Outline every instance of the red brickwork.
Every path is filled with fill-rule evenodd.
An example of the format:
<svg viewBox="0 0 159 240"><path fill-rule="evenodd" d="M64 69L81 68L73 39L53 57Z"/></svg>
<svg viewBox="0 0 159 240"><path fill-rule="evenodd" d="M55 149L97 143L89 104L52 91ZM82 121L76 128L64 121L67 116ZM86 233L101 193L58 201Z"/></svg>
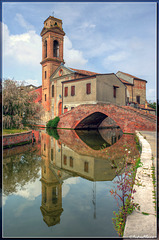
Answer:
<svg viewBox="0 0 159 240"><path fill-rule="evenodd" d="M156 129L156 119L154 115L148 114L147 114L141 110L137 110L131 107L125 106L123 107L111 104L105 104L99 103L97 104L92 104L80 105L77 107L60 116L60 121L58 125L58 128L70 128L75 129L82 120L86 118L90 115L96 112L100 112L113 119L116 123L122 130L124 132L130 133L134 133L136 129L137 130L142 130L155 131Z"/></svg>
<svg viewBox="0 0 159 240"><path fill-rule="evenodd" d="M79 138L75 131L68 131L64 129L58 129L58 133L60 138L60 142L68 147L80 155L91 156L92 156L96 158L101 158L105 159L118 160L122 162L123 164L123 158L126 153L125 149L130 150L129 157L130 158L131 158L138 155L138 151L135 144L134 135L123 134L119 140L115 143L109 147L105 148L102 149L102 145L100 150L95 150L91 148ZM110 130L111 129L107 130L110 131Z"/></svg>
<svg viewBox="0 0 159 240"><path fill-rule="evenodd" d="M32 140L32 131L27 131L29 132L19 133L15 134L3 135L3 147L6 147L11 145L15 145L21 143L28 142Z"/></svg>

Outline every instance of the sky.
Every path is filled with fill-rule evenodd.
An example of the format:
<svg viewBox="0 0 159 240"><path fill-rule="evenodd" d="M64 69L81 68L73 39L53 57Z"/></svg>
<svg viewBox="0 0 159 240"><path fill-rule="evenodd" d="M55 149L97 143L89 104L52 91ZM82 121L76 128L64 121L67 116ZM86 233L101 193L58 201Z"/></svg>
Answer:
<svg viewBox="0 0 159 240"><path fill-rule="evenodd" d="M148 101L156 101L156 59L157 55L156 42L156 36L157 32L156 27L156 2L143 2L139 3L127 2L120 2L116 3L110 2L84 2L54 2L50 3L38 2L2 2L2 41L3 78L8 78L26 82L26 84L32 84L39 87L42 83L42 69L40 63L42 59L42 42L40 34L45 21L50 15L63 20L63 29L65 33L64 42L64 56L65 66L80 69L101 73L115 73L121 71L143 79L147 80L146 96Z"/></svg>

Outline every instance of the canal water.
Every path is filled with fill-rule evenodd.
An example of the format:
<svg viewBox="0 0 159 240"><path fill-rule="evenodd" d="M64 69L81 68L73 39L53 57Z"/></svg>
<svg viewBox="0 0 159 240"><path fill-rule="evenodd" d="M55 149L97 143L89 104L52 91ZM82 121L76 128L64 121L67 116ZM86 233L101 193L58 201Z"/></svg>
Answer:
<svg viewBox="0 0 159 240"><path fill-rule="evenodd" d="M3 191L2 214L3 218L2 227L2 231L3 237L77 237L119 237L112 222L113 211L118 211L119 206L114 198L110 193L110 190L116 188L116 184L117 174L122 174L124 170L125 159L129 161L138 155L138 152L133 135L123 134L120 128L109 129L86 131L74 131L61 129L46 131L46 129L33 130L36 141L30 144L3 150Z"/></svg>

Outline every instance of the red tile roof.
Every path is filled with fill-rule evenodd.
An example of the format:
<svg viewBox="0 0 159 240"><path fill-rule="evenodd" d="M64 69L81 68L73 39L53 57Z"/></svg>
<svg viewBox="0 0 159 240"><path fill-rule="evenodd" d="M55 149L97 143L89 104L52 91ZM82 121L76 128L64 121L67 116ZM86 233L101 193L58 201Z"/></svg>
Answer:
<svg viewBox="0 0 159 240"><path fill-rule="evenodd" d="M99 74L99 73L89 71L76 69L70 68L72 70L80 74L84 75L88 75L89 76Z"/></svg>
<svg viewBox="0 0 159 240"><path fill-rule="evenodd" d="M43 101L42 100L42 87L38 87L38 88L31 91L29 92L34 92L38 93L38 95L36 99L35 98L35 103Z"/></svg>

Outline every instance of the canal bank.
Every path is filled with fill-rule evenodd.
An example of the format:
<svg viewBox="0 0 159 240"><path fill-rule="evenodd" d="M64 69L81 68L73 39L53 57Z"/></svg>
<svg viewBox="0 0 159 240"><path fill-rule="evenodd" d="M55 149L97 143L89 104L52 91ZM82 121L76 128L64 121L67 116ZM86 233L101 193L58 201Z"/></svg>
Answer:
<svg viewBox="0 0 159 240"><path fill-rule="evenodd" d="M152 176L152 169L153 163L156 170L156 133L154 132L141 131L136 133L139 138L139 141L142 147L141 160L142 166L137 169L136 178L139 184L135 184L134 189L137 191L133 194L134 202L140 204L140 210L134 210L132 214L127 217L123 238L157 238L157 219L154 200L153 195L154 188Z"/></svg>

